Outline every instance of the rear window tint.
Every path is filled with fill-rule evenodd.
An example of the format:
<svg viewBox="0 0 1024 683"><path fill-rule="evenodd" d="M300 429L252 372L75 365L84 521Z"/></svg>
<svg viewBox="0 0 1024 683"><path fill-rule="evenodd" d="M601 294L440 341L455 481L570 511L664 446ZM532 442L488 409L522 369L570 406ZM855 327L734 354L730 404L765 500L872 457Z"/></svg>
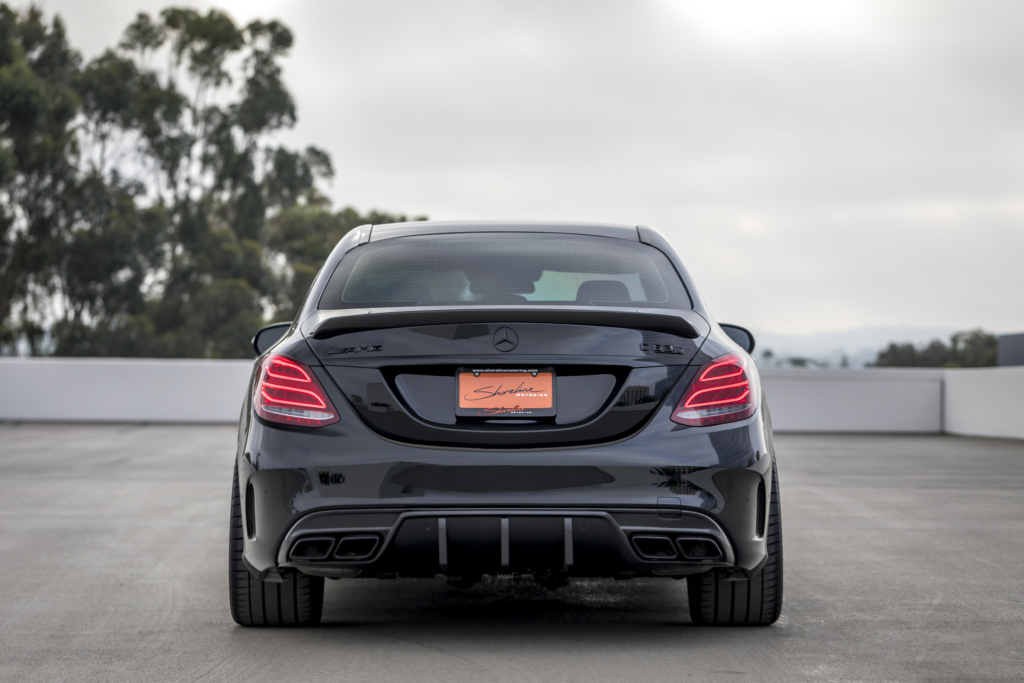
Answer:
<svg viewBox="0 0 1024 683"><path fill-rule="evenodd" d="M320 302L320 309L334 309L403 306L511 305L571 305L620 306L634 304L650 307L691 308L689 298L672 266L661 252L642 244L604 238L504 233L411 237L373 243L355 249L344 258L329 281Z"/></svg>

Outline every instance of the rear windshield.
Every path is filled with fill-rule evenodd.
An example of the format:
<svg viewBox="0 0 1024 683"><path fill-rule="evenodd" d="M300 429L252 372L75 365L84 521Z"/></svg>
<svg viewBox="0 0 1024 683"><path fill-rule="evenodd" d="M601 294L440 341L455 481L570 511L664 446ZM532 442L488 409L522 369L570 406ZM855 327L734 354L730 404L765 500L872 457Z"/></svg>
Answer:
<svg viewBox="0 0 1024 683"><path fill-rule="evenodd" d="M429 306L487 305L567 305L620 306L633 304L659 308L692 308L690 300L674 268L662 252L645 245L621 240L575 236L502 233L476 234L410 237L373 243L353 250L341 262L328 282L318 307L322 309Z"/></svg>

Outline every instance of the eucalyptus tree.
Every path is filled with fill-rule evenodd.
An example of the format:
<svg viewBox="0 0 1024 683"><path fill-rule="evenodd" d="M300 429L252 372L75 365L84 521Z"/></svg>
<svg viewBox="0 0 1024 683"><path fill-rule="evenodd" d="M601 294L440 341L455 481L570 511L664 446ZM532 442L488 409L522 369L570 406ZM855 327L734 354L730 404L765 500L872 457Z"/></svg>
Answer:
<svg viewBox="0 0 1024 683"><path fill-rule="evenodd" d="M282 62L293 45L293 35L280 21L255 21L239 26L224 11L169 7L155 16L140 12L117 44L86 64L69 44L61 20L47 21L37 6L18 12L0 3L0 352L26 345L30 351L74 355L241 357L250 354L247 339L267 318L289 318L331 246L350 228L365 222L391 222L405 217L374 212L365 217L350 208L335 213L316 185L334 174L329 154L314 146L297 151L275 142L276 134L296 124L296 105L282 78Z"/></svg>
<svg viewBox="0 0 1024 683"><path fill-rule="evenodd" d="M19 337L35 348L42 340L45 320L36 312L51 290L48 265L59 259L60 236L69 229L69 200L77 182L75 120L78 100L71 84L81 61L78 53L70 48L63 24L56 18L48 26L40 9L32 7L20 14L0 3L0 344L10 344Z"/></svg>
<svg viewBox="0 0 1024 683"><path fill-rule="evenodd" d="M134 183L133 197L151 213L150 224L160 227L160 257L138 289L148 296L149 305L142 319L126 310L108 321L106 339L123 332L156 355L221 356L245 353L245 340L276 302L278 282L260 241L267 218L297 204L321 202L315 181L332 176L330 156L313 146L298 152L273 143L272 135L296 122L295 102L282 81L281 62L293 45L293 34L278 21L255 21L240 27L224 12L169 8L155 18L142 12L126 30L120 44L86 65L76 82L82 103L84 150L90 172L119 187Z"/></svg>

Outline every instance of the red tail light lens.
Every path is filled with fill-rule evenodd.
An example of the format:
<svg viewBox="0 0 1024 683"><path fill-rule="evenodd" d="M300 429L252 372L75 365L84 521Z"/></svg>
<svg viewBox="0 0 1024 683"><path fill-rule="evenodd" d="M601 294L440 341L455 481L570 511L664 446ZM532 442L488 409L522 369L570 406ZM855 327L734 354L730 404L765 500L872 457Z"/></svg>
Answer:
<svg viewBox="0 0 1024 683"><path fill-rule="evenodd" d="M308 366L283 356L269 356L262 363L254 398L254 404L257 415L268 421L306 427L319 427L339 422L337 412L323 388Z"/></svg>
<svg viewBox="0 0 1024 683"><path fill-rule="evenodd" d="M757 404L748 369L749 360L738 354L726 354L704 364L676 406L671 417L672 421L686 426L709 426L743 420L753 415Z"/></svg>

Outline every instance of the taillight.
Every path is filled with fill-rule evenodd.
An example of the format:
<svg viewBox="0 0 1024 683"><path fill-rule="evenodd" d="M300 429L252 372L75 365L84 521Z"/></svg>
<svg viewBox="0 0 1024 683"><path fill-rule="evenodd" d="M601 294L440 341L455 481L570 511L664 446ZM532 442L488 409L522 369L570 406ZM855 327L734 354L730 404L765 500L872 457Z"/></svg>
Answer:
<svg viewBox="0 0 1024 683"><path fill-rule="evenodd" d="M254 394L254 404L257 415L269 421L307 427L320 427L340 421L336 410L317 379L308 366L288 358L274 355L267 358L262 362L259 379Z"/></svg>
<svg viewBox="0 0 1024 683"><path fill-rule="evenodd" d="M674 409L671 420L679 424L693 426L705 426L721 424L742 420L752 416L757 406L748 368L748 360L738 354L731 353L715 358L702 366Z"/></svg>

